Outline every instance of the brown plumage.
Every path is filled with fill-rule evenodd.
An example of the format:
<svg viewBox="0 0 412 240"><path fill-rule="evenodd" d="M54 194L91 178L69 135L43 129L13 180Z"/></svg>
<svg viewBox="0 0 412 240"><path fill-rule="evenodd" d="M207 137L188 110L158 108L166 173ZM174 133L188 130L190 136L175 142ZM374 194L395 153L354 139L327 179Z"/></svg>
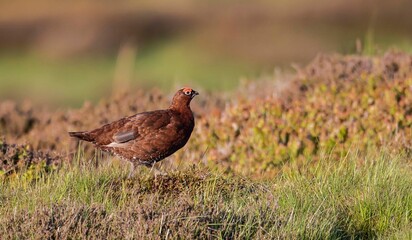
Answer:
<svg viewBox="0 0 412 240"><path fill-rule="evenodd" d="M190 102L199 93L190 88L181 88L174 96L171 104L168 109L139 113L135 115L123 118L90 131L80 132L69 132L69 135L85 141L92 142L97 148L117 155L133 163L133 165L144 165L150 167L155 163L169 156L184 146L189 139L194 127L194 117L190 107Z"/></svg>

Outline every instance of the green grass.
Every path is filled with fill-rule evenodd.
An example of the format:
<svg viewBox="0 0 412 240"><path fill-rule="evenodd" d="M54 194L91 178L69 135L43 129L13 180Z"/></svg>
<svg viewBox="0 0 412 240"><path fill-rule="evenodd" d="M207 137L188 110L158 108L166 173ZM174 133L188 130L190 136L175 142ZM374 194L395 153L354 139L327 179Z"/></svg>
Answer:
<svg viewBox="0 0 412 240"><path fill-rule="evenodd" d="M17 175L0 183L0 234L5 238L101 238L152 238L158 236L164 238L272 239L276 238L299 239L334 239L407 238L411 236L412 218L412 172L408 156L382 153L370 154L365 157L353 153L339 160L327 158L304 168L285 171L276 178L264 181L248 179L235 175L229 175L201 166L187 167L155 179L146 169L140 169L132 179L126 180L127 166L104 164L97 169L90 163L68 165L50 173L38 173L38 178Z"/></svg>
<svg viewBox="0 0 412 240"><path fill-rule="evenodd" d="M0 94L2 94L2 98L9 97L16 99L29 99L56 105L62 104L75 105L80 106L84 100L96 100L109 91L112 83L115 60L108 58L85 58L73 60L67 60L49 59L32 54L2 54L0 58Z"/></svg>
<svg viewBox="0 0 412 240"><path fill-rule="evenodd" d="M52 59L34 54L1 53L0 58L0 93L3 99L7 97L15 99L28 99L43 103L57 105L81 106L85 100L97 101L100 97L109 95L112 89L117 61L115 56L80 57L72 59ZM176 87L187 86L200 87L210 90L230 90L235 88L241 78L256 73L256 69L235 59L230 59L212 54L187 41L171 41L159 43L145 49L134 52L135 58L132 63L132 69L126 69L132 73L126 77L135 88L142 88L155 87L172 91Z"/></svg>
<svg viewBox="0 0 412 240"><path fill-rule="evenodd" d="M96 101L104 96L108 96L112 89L116 70L117 58L116 54L68 58L49 58L29 52L1 52L0 57L0 92L1 98L25 99L56 106L81 106L85 100ZM271 72L268 68L253 62L253 59L244 59L227 56L223 53L212 51L202 45L202 41L194 40L192 36L183 36L183 37L156 42L141 49L137 48L134 53L135 57L131 66L129 78L134 88L149 88L154 87L166 90L172 90L183 85L199 87L209 90L231 90L237 87L240 79L244 78L253 79L265 70ZM365 33L359 32L359 36L365 35L363 42L363 53L372 55L377 53L377 49L387 49L395 44L398 48L408 52L412 52L412 43L405 37L391 34L375 33L372 28ZM341 52L353 52L354 39L347 39L340 48ZM320 24L317 28L319 35L330 35L331 28ZM332 35L341 39L347 35L346 31L338 30ZM339 39L332 39L331 42L335 42Z"/></svg>
<svg viewBox="0 0 412 240"><path fill-rule="evenodd" d="M168 88L172 87L176 84L185 85L197 85L210 90L229 90L237 87L240 78L257 74L258 67L251 64L249 62L224 56L209 52L189 40L174 40L167 42L158 44L138 54L136 59L135 70L136 79L140 84Z"/></svg>

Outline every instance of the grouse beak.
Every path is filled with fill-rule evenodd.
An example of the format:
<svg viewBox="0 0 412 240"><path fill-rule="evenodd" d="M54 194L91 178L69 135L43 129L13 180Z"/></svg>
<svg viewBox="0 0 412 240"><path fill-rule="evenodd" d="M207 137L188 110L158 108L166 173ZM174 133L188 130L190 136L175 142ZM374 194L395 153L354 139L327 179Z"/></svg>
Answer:
<svg viewBox="0 0 412 240"><path fill-rule="evenodd" d="M193 98L197 95L199 95L199 93L198 92L193 90L191 97L192 98Z"/></svg>

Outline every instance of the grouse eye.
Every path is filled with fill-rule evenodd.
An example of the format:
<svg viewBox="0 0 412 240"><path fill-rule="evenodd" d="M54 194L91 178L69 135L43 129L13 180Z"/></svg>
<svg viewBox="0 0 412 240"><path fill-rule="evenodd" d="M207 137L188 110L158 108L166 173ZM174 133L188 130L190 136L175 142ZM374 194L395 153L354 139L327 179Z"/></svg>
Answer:
<svg viewBox="0 0 412 240"><path fill-rule="evenodd" d="M191 91L185 91L184 94L187 95L191 95Z"/></svg>

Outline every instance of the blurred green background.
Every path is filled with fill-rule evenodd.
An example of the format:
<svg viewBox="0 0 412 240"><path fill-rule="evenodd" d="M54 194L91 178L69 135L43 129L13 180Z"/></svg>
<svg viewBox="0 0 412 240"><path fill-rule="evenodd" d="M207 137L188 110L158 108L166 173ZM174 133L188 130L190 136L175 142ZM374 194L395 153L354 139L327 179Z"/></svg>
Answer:
<svg viewBox="0 0 412 240"><path fill-rule="evenodd" d="M214 0L204 1L184 0L166 1L110 1L91 0L55 1L47 0L29 1L17 0L0 2L0 99L28 100L37 103L59 106L79 106L86 100L94 101L119 88L150 88L154 87L170 90L187 85L209 90L224 91L235 88L241 79L256 79L265 74L271 74L276 66L288 71L292 64L305 64L317 54L330 52L349 53L361 52L371 54L393 47L412 52L412 1L402 0L391 1L323 0L312 1L296 0L218 1Z"/></svg>

